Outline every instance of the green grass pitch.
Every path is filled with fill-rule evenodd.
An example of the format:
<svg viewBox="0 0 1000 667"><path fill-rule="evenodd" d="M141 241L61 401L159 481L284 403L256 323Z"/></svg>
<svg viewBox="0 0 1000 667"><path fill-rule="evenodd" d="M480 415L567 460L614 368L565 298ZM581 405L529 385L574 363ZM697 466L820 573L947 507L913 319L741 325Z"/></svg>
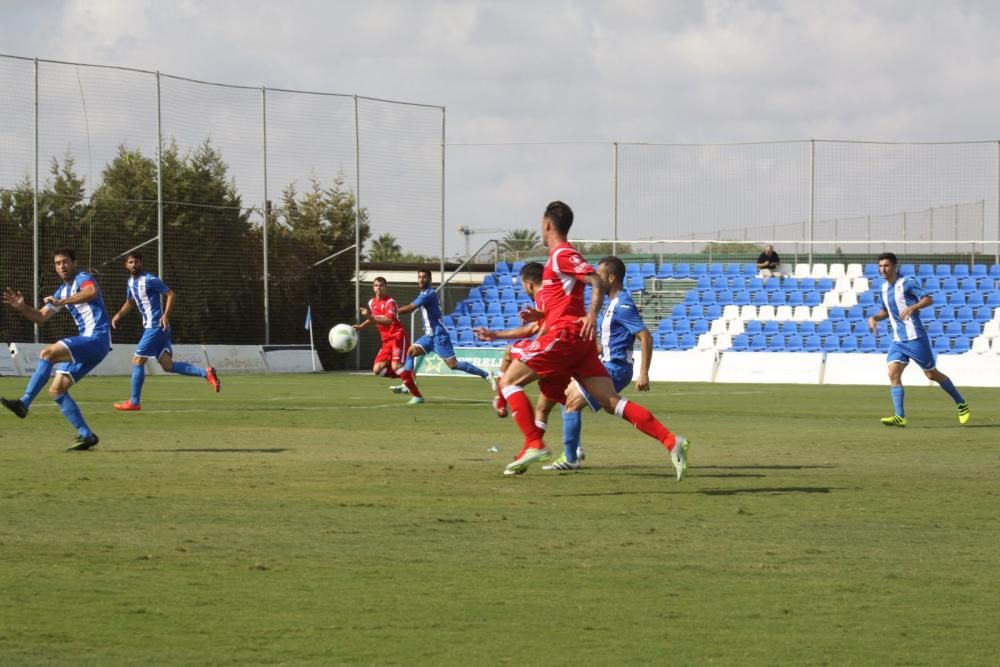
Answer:
<svg viewBox="0 0 1000 667"><path fill-rule="evenodd" d="M489 387L475 379L421 378L428 403L410 407L380 379L358 374L224 377L221 395L192 378L152 377L146 382L143 413L117 414L110 403L128 397L128 378L89 378L72 392L103 442L94 453L63 453L74 434L44 393L23 422L4 410L0 425L0 665L370 664L391 665L858 664L886 665L997 664L1000 637L1000 390L966 389L973 421L960 428L950 399L938 388L907 388L909 427L889 430L877 421L892 410L887 387L660 384L637 398L692 441L690 478L677 484L666 450L613 416L585 415L586 468L578 473L543 473L537 466L520 478L504 478L500 471L520 447L515 425L492 414ZM18 396L25 379L0 377L0 394ZM550 446L559 451L559 414L550 425Z"/></svg>

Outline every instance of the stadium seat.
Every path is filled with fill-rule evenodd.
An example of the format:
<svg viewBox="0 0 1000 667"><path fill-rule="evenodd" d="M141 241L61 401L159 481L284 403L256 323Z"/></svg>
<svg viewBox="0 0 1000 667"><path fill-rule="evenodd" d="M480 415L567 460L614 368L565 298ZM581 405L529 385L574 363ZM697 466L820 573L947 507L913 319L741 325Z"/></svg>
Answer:
<svg viewBox="0 0 1000 667"><path fill-rule="evenodd" d="M992 319L992 314L991 309L987 306L983 305L976 308L974 314L974 319L978 322L982 323L987 322Z"/></svg>
<svg viewBox="0 0 1000 667"><path fill-rule="evenodd" d="M829 278L820 278L816 280L816 287L817 291L822 292L826 292L830 291L834 289L834 281Z"/></svg>
<svg viewBox="0 0 1000 667"><path fill-rule="evenodd" d="M739 319L739 306L733 304L729 304L724 306L722 314L722 318L725 320L732 320Z"/></svg>
<svg viewBox="0 0 1000 667"><path fill-rule="evenodd" d="M749 346L749 336L746 334L742 334L734 337L732 341L733 345L731 349L735 351L746 351Z"/></svg>
<svg viewBox="0 0 1000 667"><path fill-rule="evenodd" d="M756 265L752 263L742 263L741 266L741 275L745 278L749 278L757 275L757 271Z"/></svg>
<svg viewBox="0 0 1000 667"><path fill-rule="evenodd" d="M685 294L684 301L685 303L690 304L699 303L699 294L697 290L691 290Z"/></svg>
<svg viewBox="0 0 1000 667"><path fill-rule="evenodd" d="M780 329L779 324L776 320L769 320L763 322L762 333L767 336L771 336L776 335L780 333Z"/></svg>
<svg viewBox="0 0 1000 667"><path fill-rule="evenodd" d="M920 264L918 268L917 275L922 278L935 276L935 269L934 265L928 264Z"/></svg>
<svg viewBox="0 0 1000 667"><path fill-rule="evenodd" d="M948 337L955 337L963 335L962 322L955 320L947 322L944 326L944 334Z"/></svg>
<svg viewBox="0 0 1000 667"><path fill-rule="evenodd" d="M815 279L827 278L829 276L827 264L823 263L815 263L812 267L809 275Z"/></svg>
<svg viewBox="0 0 1000 667"><path fill-rule="evenodd" d="M802 279L810 276L810 265L806 263L796 263L793 274L794 277Z"/></svg>
<svg viewBox="0 0 1000 667"><path fill-rule="evenodd" d="M485 307L482 301L478 300L474 300L470 301L467 301L468 305L468 314L474 317L480 315L485 315Z"/></svg>
<svg viewBox="0 0 1000 667"><path fill-rule="evenodd" d="M934 275L941 277L947 277L952 275L952 269L951 265L947 264L937 264L934 268Z"/></svg>
<svg viewBox="0 0 1000 667"><path fill-rule="evenodd" d="M699 299L702 304L710 304L717 303L717 296L715 291L711 290L705 290L700 292Z"/></svg>
<svg viewBox="0 0 1000 667"><path fill-rule="evenodd" d="M764 284L762 280L758 277L753 277L746 281L746 289L753 291L760 290L764 289Z"/></svg>
<svg viewBox="0 0 1000 667"><path fill-rule="evenodd" d="M857 339L854 335L846 335L840 338L840 351L850 353L859 351L859 347Z"/></svg>
<svg viewBox="0 0 1000 667"><path fill-rule="evenodd" d="M486 304L485 315L490 316L501 315L501 303L498 301L490 301Z"/></svg>
<svg viewBox="0 0 1000 667"><path fill-rule="evenodd" d="M692 332L696 335L698 335L709 332L709 324L707 320L703 318L699 318L692 321L691 325L692 327Z"/></svg>
<svg viewBox="0 0 1000 667"><path fill-rule="evenodd" d="M968 276L961 279L959 285L959 289L964 292L974 292L978 290L978 286L976 278Z"/></svg>
<svg viewBox="0 0 1000 667"><path fill-rule="evenodd" d="M824 353L839 352L840 350L840 341L838 336L834 335L831 335L824 338L821 349Z"/></svg>
<svg viewBox="0 0 1000 667"><path fill-rule="evenodd" d="M970 306L967 305L959 307L956 311L956 320L961 321L970 321L974 320L974 309Z"/></svg>
<svg viewBox="0 0 1000 667"><path fill-rule="evenodd" d="M781 305L776 308L775 315L775 319L779 321L786 321L791 320L793 315L793 311L792 306L786 305Z"/></svg>
<svg viewBox="0 0 1000 667"><path fill-rule="evenodd" d="M916 275L916 268L914 264L910 263L905 263L901 265L900 264L899 273L905 276L912 275Z"/></svg>
<svg viewBox="0 0 1000 667"><path fill-rule="evenodd" d="M482 286L486 287L496 287L498 283L494 274L486 274L483 278Z"/></svg>
<svg viewBox="0 0 1000 667"><path fill-rule="evenodd" d="M693 349L696 345L696 336L692 333L685 333L680 337L678 345L679 349Z"/></svg>
<svg viewBox="0 0 1000 667"><path fill-rule="evenodd" d="M804 292L804 296L803 300L805 305L810 306L818 306L822 304L822 297L819 291L815 291Z"/></svg>
<svg viewBox="0 0 1000 667"><path fill-rule="evenodd" d="M785 292L781 291L773 291L768 293L768 303L776 307L787 304L787 296Z"/></svg>
<svg viewBox="0 0 1000 667"><path fill-rule="evenodd" d="M679 340L677 334L670 332L664 332L659 337L659 342L661 349L668 350L674 350L678 348L679 344Z"/></svg>
<svg viewBox="0 0 1000 667"><path fill-rule="evenodd" d="M977 336L972 340L971 351L975 354L987 354L990 350L990 344L989 339L984 336Z"/></svg>
<svg viewBox="0 0 1000 667"><path fill-rule="evenodd" d="M656 273L656 267L655 263L651 262L645 262L641 264L640 271L640 275L645 279L655 277Z"/></svg>
<svg viewBox="0 0 1000 667"><path fill-rule="evenodd" d="M745 332L750 335L755 335L763 333L763 323L758 320L752 320L745 323Z"/></svg>
<svg viewBox="0 0 1000 667"><path fill-rule="evenodd" d="M964 336L972 337L980 335L983 329L983 325L975 320L970 320L962 322L962 331Z"/></svg>
<svg viewBox="0 0 1000 667"><path fill-rule="evenodd" d="M471 329L459 329L456 344L460 346L473 346L477 343Z"/></svg>
<svg viewBox="0 0 1000 667"><path fill-rule="evenodd" d="M928 323L926 326L927 333L931 338L944 335L944 324L939 320L935 320Z"/></svg>
<svg viewBox="0 0 1000 667"><path fill-rule="evenodd" d="M502 330L506 328L506 321L503 315L495 315L489 318L489 328L493 330Z"/></svg>
<svg viewBox="0 0 1000 667"><path fill-rule="evenodd" d="M659 268L656 273L655 277L659 279L665 279L674 277L673 274L673 263L665 262L660 264Z"/></svg>
<svg viewBox="0 0 1000 667"><path fill-rule="evenodd" d="M666 331L673 331L673 320L669 318L662 318L658 323L657 327L657 331L663 332Z"/></svg>
<svg viewBox="0 0 1000 667"><path fill-rule="evenodd" d="M864 272L862 264L858 263L852 263L847 265L845 275L852 280L860 277L864 276Z"/></svg>
<svg viewBox="0 0 1000 667"><path fill-rule="evenodd" d="M698 336L696 344L696 350L703 351L713 350L715 346L715 339L713 335L709 333L703 333Z"/></svg>
<svg viewBox="0 0 1000 667"><path fill-rule="evenodd" d="M802 305L798 305L794 307L792 319L797 322L804 322L810 320L810 310L809 306Z"/></svg>
<svg viewBox="0 0 1000 667"><path fill-rule="evenodd" d="M729 349L733 347L733 342L731 336L727 334L720 334L715 339L715 348L720 351L724 351Z"/></svg>
<svg viewBox="0 0 1000 667"><path fill-rule="evenodd" d="M833 332L838 335L844 336L853 334L852 322L846 319L842 319L835 322Z"/></svg>
<svg viewBox="0 0 1000 667"><path fill-rule="evenodd" d="M803 292L798 291L788 293L788 298L787 305L794 307L804 305Z"/></svg>
<svg viewBox="0 0 1000 667"><path fill-rule="evenodd" d="M721 335L719 334L727 333L727 324L726 320L721 319L717 319L711 320L709 327L709 333L714 336Z"/></svg>
<svg viewBox="0 0 1000 667"><path fill-rule="evenodd" d="M775 335L768 338L767 347L767 351L778 352L782 352L787 351L785 345L785 337L781 335Z"/></svg>
<svg viewBox="0 0 1000 667"><path fill-rule="evenodd" d="M743 320L738 319L728 321L727 333L732 337L745 333L745 326Z"/></svg>
<svg viewBox="0 0 1000 667"><path fill-rule="evenodd" d="M839 294L855 291L853 289L851 280L845 276L836 279L834 286L834 291Z"/></svg>
<svg viewBox="0 0 1000 667"><path fill-rule="evenodd" d="M691 333L691 321L686 318L681 319L674 319L673 322L674 326L674 330L678 335L682 335L687 333Z"/></svg>
<svg viewBox="0 0 1000 667"><path fill-rule="evenodd" d="M510 267L508 263L504 261L501 261L496 263L495 269L495 273L500 274L510 274Z"/></svg>
<svg viewBox="0 0 1000 667"><path fill-rule="evenodd" d="M722 306L718 304L710 304L704 307L704 314L705 318L711 320L723 317L722 316Z"/></svg>
<svg viewBox="0 0 1000 667"><path fill-rule="evenodd" d="M514 275L514 276L518 276L525 263L524 261L515 261L511 266L510 273Z"/></svg>
<svg viewBox="0 0 1000 667"><path fill-rule="evenodd" d="M785 339L785 350L791 352L803 351L803 340L801 336L797 334L787 335Z"/></svg>
<svg viewBox="0 0 1000 667"><path fill-rule="evenodd" d="M858 346L859 351L863 353L873 353L877 352L877 345L875 337L870 333L861 336Z"/></svg>
<svg viewBox="0 0 1000 667"><path fill-rule="evenodd" d="M833 291L830 291L823 293L822 305L828 308L834 308L840 306L840 301L839 297L837 293Z"/></svg>
<svg viewBox="0 0 1000 667"><path fill-rule="evenodd" d="M840 306L844 308L850 308L854 306L858 305L858 298L856 293L852 291L848 291L840 295Z"/></svg>
<svg viewBox="0 0 1000 667"><path fill-rule="evenodd" d="M775 319L775 311L774 306L768 304L760 306L758 310L757 319L763 322L766 321Z"/></svg>
<svg viewBox="0 0 1000 667"><path fill-rule="evenodd" d="M687 263L678 263L673 266L672 277L676 279L688 279L691 275L690 265Z"/></svg>
<svg viewBox="0 0 1000 667"><path fill-rule="evenodd" d="M864 265L863 271L863 275L871 280L880 276L878 265L873 263L868 263Z"/></svg>
<svg viewBox="0 0 1000 667"><path fill-rule="evenodd" d="M749 290L741 290L734 293L733 298L733 303L741 307L747 305L751 305L751 296Z"/></svg>
<svg viewBox="0 0 1000 667"><path fill-rule="evenodd" d="M740 263L736 263L730 262L725 265L724 274L728 277L733 278L742 276L742 271Z"/></svg>
<svg viewBox="0 0 1000 667"><path fill-rule="evenodd" d="M968 265L964 264L958 264L953 267L952 275L959 278L966 277L970 276L970 269Z"/></svg>
<svg viewBox="0 0 1000 667"><path fill-rule="evenodd" d="M793 321L784 321L779 323L779 332L785 336L799 333L798 332L798 323Z"/></svg>
<svg viewBox="0 0 1000 667"><path fill-rule="evenodd" d="M951 339L945 336L941 336L933 340L933 347L934 351L940 354L949 354L951 351Z"/></svg>
<svg viewBox="0 0 1000 667"><path fill-rule="evenodd" d="M819 322L828 318L828 313L826 307L821 305L813 306L811 314L811 321L815 322Z"/></svg>
<svg viewBox="0 0 1000 667"><path fill-rule="evenodd" d="M517 302L509 301L511 302L503 302L501 305L501 311L503 315L508 316L517 316L520 310L519 306Z"/></svg>
<svg viewBox="0 0 1000 667"><path fill-rule="evenodd" d="M705 315L705 311L704 306L699 303L697 304L688 304L686 307L686 315L691 319L703 318Z"/></svg>
<svg viewBox="0 0 1000 667"><path fill-rule="evenodd" d="M872 292L868 291L869 292L862 292L858 294L858 303L863 306L870 306L875 304L875 296Z"/></svg>
<svg viewBox="0 0 1000 667"><path fill-rule="evenodd" d="M1000 308L1000 291L995 291L990 293L986 303L987 306L991 308Z"/></svg>
<svg viewBox="0 0 1000 667"><path fill-rule="evenodd" d="M681 318L686 317L686 309L684 304L680 303L673 306L671 310L671 316L674 318Z"/></svg>
<svg viewBox="0 0 1000 667"><path fill-rule="evenodd" d="M762 334L757 334L750 337L749 351L758 352L766 351L767 347L767 342L766 337Z"/></svg>
<svg viewBox="0 0 1000 667"><path fill-rule="evenodd" d="M798 290L804 293L816 290L816 281L811 278L804 278L799 280L798 281Z"/></svg>
<svg viewBox="0 0 1000 667"><path fill-rule="evenodd" d="M729 280L724 276L715 276L710 279L710 285L712 289L719 290L725 290L729 288Z"/></svg>
<svg viewBox="0 0 1000 667"><path fill-rule="evenodd" d="M476 315L472 317L472 328L488 327L488 319L486 315Z"/></svg>
<svg viewBox="0 0 1000 667"><path fill-rule="evenodd" d="M859 277L854 279L851 284L851 290L858 294L864 293L870 291L870 284L868 279L864 277Z"/></svg>
<svg viewBox="0 0 1000 667"><path fill-rule="evenodd" d="M709 276L724 276L724 265L720 263L714 263L709 265L707 271Z"/></svg>
<svg viewBox="0 0 1000 667"><path fill-rule="evenodd" d="M751 320L755 320L757 317L757 313L756 306L752 305L742 305L740 311L740 318L745 322Z"/></svg>
<svg viewBox="0 0 1000 667"><path fill-rule="evenodd" d="M756 290L751 293L751 302L760 305L766 304L768 300L767 292L761 288L760 290Z"/></svg>
<svg viewBox="0 0 1000 667"><path fill-rule="evenodd" d="M702 276L708 275L708 268L707 264L701 263L696 263L691 265L691 276L695 278Z"/></svg>
<svg viewBox="0 0 1000 667"><path fill-rule="evenodd" d="M811 352L819 352L822 348L821 338L816 333L808 336L804 339L803 346L804 351Z"/></svg>
<svg viewBox="0 0 1000 667"><path fill-rule="evenodd" d="M955 312L953 307L947 305L936 307L934 309L936 319L945 323L955 320Z"/></svg>
<svg viewBox="0 0 1000 667"><path fill-rule="evenodd" d="M855 322L860 321L865 319L864 310L861 305L855 305L849 309L846 315L847 319Z"/></svg>
<svg viewBox="0 0 1000 667"><path fill-rule="evenodd" d="M1000 264L994 264L989 267L988 275L992 278L996 279L1000 279Z"/></svg>
<svg viewBox="0 0 1000 667"><path fill-rule="evenodd" d="M702 275L697 278L696 283L696 288L700 290L712 289L712 278L706 275Z"/></svg>
<svg viewBox="0 0 1000 667"><path fill-rule="evenodd" d="M833 321L827 319L817 323L816 327L817 331L816 332L821 336L829 336L834 334L834 325Z"/></svg>
<svg viewBox="0 0 1000 667"><path fill-rule="evenodd" d="M829 308L827 317L832 321L842 320L846 319L847 315L847 310L838 306L837 307Z"/></svg>
<svg viewBox="0 0 1000 667"><path fill-rule="evenodd" d="M511 329L521 326L520 319L518 315L506 315L505 320L506 328Z"/></svg>
<svg viewBox="0 0 1000 667"><path fill-rule="evenodd" d="M844 264L840 263L832 263L829 265L828 276L835 281L841 278L846 276L846 268Z"/></svg>
<svg viewBox="0 0 1000 667"><path fill-rule="evenodd" d="M942 279L940 286L941 290L950 292L958 290L959 284L958 279L953 276Z"/></svg>

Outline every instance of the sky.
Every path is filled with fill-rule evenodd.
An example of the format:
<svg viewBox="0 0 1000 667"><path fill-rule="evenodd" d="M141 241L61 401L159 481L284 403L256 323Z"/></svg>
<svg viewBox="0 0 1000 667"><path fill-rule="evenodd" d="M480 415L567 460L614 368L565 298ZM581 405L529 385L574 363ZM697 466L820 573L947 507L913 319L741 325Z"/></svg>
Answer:
<svg viewBox="0 0 1000 667"><path fill-rule="evenodd" d="M903 142L997 141L1000 112L1000 3L846 0L836 2L707 0L335 2L170 2L98 0L55 2L7 2L0 30L0 53L152 70L206 81L352 94L446 107L445 243L448 256L465 249L458 225L485 230L472 245L497 235L489 229L535 226L546 201L561 197L575 206L584 237L609 238L614 212L614 143L713 144L799 140L801 144L724 149L620 149L619 238L704 236L722 226L793 225L807 213L810 139ZM820 150L831 179L816 195L822 217L888 215L904 210L985 200L989 217L996 216L996 148L929 149L916 155L889 147L882 154L842 157L833 143ZM427 192L390 214L384 227L421 251L440 247L426 228L442 223ZM393 166L385 156L368 168L416 189L439 189L433 153ZM431 141L439 131L440 119L423 114L410 129ZM388 190L378 192L372 202L391 209ZM698 196L677 172L695 173ZM870 183L874 173L888 174L873 192ZM954 187L937 188L942 178L954 180ZM406 221L406 208L419 211Z"/></svg>

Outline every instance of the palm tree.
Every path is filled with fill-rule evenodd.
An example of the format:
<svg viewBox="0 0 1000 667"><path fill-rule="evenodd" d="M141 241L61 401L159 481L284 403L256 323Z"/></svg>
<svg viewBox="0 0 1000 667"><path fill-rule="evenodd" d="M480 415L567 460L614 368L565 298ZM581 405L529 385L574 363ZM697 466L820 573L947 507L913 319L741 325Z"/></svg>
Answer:
<svg viewBox="0 0 1000 667"><path fill-rule="evenodd" d="M529 251L542 245L541 239L536 231L525 229L515 229L508 232L502 242L503 247L506 252L515 253L519 253Z"/></svg>
<svg viewBox="0 0 1000 667"><path fill-rule="evenodd" d="M392 234L386 233L373 240L369 253L369 261L377 263L381 263L398 261L402 255L402 250L395 237Z"/></svg>

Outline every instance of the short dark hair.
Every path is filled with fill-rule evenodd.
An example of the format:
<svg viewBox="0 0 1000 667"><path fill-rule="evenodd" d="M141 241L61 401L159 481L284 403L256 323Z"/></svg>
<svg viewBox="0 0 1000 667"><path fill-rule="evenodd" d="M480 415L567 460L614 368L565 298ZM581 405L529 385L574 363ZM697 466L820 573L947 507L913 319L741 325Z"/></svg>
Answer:
<svg viewBox="0 0 1000 667"><path fill-rule="evenodd" d="M880 262L883 260L887 260L894 265L898 264L897 256L891 252L884 252L878 256L877 260Z"/></svg>
<svg viewBox="0 0 1000 667"><path fill-rule="evenodd" d="M127 253L126 259L133 258L137 259L141 262L145 261L142 254L140 251L135 250Z"/></svg>
<svg viewBox="0 0 1000 667"><path fill-rule="evenodd" d="M433 279L433 273L431 269L427 268L421 268L417 270L418 275L422 273L427 274L429 278Z"/></svg>
<svg viewBox="0 0 1000 667"><path fill-rule="evenodd" d="M67 247L58 248L52 252L53 259L57 256L63 256L67 257L72 261L76 263L77 255L75 250Z"/></svg>
<svg viewBox="0 0 1000 667"><path fill-rule="evenodd" d="M545 210L544 217L550 220L561 235L566 236L571 228L574 217L572 209L565 203L557 200L548 204Z"/></svg>
<svg viewBox="0 0 1000 667"><path fill-rule="evenodd" d="M542 283L544 267L541 263L532 261L524 264L521 269L519 274L521 279L533 283Z"/></svg>
<svg viewBox="0 0 1000 667"><path fill-rule="evenodd" d="M381 282L387 285L387 280L382 276L378 276L373 279L372 283L375 284L373 283Z"/></svg>
<svg viewBox="0 0 1000 667"><path fill-rule="evenodd" d="M619 258L615 256L606 256L599 261L598 265L606 265L612 275L616 276L620 284L624 283L626 272L626 267L623 261Z"/></svg>

